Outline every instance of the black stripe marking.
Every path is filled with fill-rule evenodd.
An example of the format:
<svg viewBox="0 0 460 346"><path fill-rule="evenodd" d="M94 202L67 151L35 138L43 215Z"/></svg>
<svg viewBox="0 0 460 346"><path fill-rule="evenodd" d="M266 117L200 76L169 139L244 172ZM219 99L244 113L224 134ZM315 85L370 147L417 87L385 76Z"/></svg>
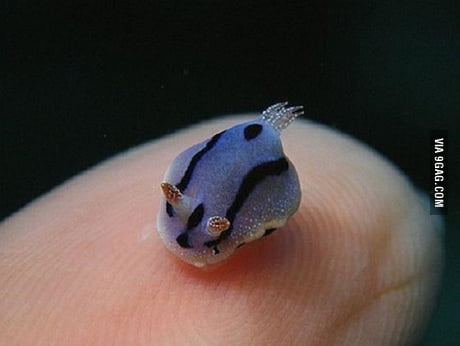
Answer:
<svg viewBox="0 0 460 346"><path fill-rule="evenodd" d="M204 213L204 207L202 203L196 207L189 217L187 221L187 227L185 231L179 235L176 239L176 241L181 247L186 248L190 248L194 247L189 243L189 238L188 231L194 228L202 221Z"/></svg>
<svg viewBox="0 0 460 346"><path fill-rule="evenodd" d="M188 185L191 179L194 170L197 164L205 154L209 151L216 145L218 141L225 131L222 131L211 138L204 147L193 156L180 182L175 186L182 192L184 192ZM171 205L167 201L166 206L166 211L169 217L174 216L174 211Z"/></svg>
<svg viewBox="0 0 460 346"><path fill-rule="evenodd" d="M201 203L194 209L192 213L189 217L187 221L187 231L197 226L202 220L204 213L204 208L203 203Z"/></svg>
<svg viewBox="0 0 460 346"><path fill-rule="evenodd" d="M166 210L167 214L171 217L174 215L174 211L171 204L168 202L166 202Z"/></svg>
<svg viewBox="0 0 460 346"><path fill-rule="evenodd" d="M204 147L193 156L180 182L176 185L178 189L182 192L186 189L191 179L194 170L197 164L205 154L209 151L216 145L218 141L225 131L222 131L211 138Z"/></svg>
<svg viewBox="0 0 460 346"><path fill-rule="evenodd" d="M287 159L284 157L274 161L270 161L260 164L249 171L244 178L241 184L237 194L234 199L232 204L228 209L226 213L226 217L230 222L230 227L226 231L222 232L218 238L204 243L205 246L209 247L213 247L217 245L231 234L233 227L233 222L237 214L240 210L244 203L258 183L259 183L269 176L275 175L279 175L284 171L288 170L289 166Z"/></svg>

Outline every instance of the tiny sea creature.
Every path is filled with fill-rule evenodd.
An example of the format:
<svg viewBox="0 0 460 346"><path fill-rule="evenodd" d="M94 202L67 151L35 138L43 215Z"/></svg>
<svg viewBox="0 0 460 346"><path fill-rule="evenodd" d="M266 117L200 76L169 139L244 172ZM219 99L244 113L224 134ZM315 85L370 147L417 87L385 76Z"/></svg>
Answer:
<svg viewBox="0 0 460 346"><path fill-rule="evenodd" d="M286 102L275 104L266 109L256 120L242 123L216 134L212 137L187 149L175 158L166 173L161 188L164 196L161 200L157 221L158 232L168 249L183 260L198 267L202 267L219 262L229 257L238 247L269 234L286 223L287 219L298 209L301 196L299 181L295 168L283 152L280 134L295 118L303 113L303 106L288 107Z"/></svg>

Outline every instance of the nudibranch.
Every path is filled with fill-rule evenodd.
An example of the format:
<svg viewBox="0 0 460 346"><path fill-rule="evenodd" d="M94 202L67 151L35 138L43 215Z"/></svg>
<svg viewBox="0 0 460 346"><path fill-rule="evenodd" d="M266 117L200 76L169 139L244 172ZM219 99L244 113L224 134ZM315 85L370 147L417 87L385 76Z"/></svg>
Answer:
<svg viewBox="0 0 460 346"><path fill-rule="evenodd" d="M161 238L169 250L183 260L199 268L225 260L238 248L245 244L269 234L286 223L287 219L298 209L301 196L299 180L294 166L284 154L280 137L281 132L298 116L303 114L303 106L288 106L287 102L271 105L255 120L238 124L213 136L209 139L187 149L176 157L168 169L161 185L162 196L157 221L157 228Z"/></svg>

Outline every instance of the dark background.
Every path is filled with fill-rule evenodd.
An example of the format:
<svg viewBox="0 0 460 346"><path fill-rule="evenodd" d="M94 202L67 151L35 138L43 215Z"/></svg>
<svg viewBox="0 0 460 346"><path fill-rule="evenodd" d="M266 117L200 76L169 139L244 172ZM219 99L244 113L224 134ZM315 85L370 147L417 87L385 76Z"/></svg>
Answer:
<svg viewBox="0 0 460 346"><path fill-rule="evenodd" d="M274 102L286 100L306 107L306 117L333 126L360 139L384 154L403 170L419 188L429 191L431 185L430 164L430 130L447 129L450 135L450 205L446 237L447 263L440 305L424 341L426 345L451 345L460 339L459 266L459 223L457 168L453 161L458 153L458 128L460 77L460 11L456 1L402 1L280 2L253 1L249 4L221 1L25 1L18 0L1 2L0 82L1 206L0 220L68 178L114 154L187 125L222 114L261 110Z"/></svg>

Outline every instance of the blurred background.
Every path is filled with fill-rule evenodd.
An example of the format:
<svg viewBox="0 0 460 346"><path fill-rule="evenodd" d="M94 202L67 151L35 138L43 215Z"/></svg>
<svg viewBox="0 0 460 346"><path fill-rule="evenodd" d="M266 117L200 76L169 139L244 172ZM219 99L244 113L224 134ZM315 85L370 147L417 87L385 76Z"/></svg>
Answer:
<svg viewBox="0 0 460 346"><path fill-rule="evenodd" d="M438 307L422 345L455 345L460 341L460 238L457 230L460 222L457 173L458 169L458 116L460 112L460 3L456 1L297 1L283 2L253 1L249 4L231 1L14 1L4 0L0 6L3 27L0 43L0 220L74 175L117 153L196 122L225 114L262 110L268 105L285 100L306 106L305 117L331 126L355 136L389 158L409 176L417 187L428 192L431 187L431 163L430 130L449 129L450 172L449 214L447 218L445 275Z"/></svg>

